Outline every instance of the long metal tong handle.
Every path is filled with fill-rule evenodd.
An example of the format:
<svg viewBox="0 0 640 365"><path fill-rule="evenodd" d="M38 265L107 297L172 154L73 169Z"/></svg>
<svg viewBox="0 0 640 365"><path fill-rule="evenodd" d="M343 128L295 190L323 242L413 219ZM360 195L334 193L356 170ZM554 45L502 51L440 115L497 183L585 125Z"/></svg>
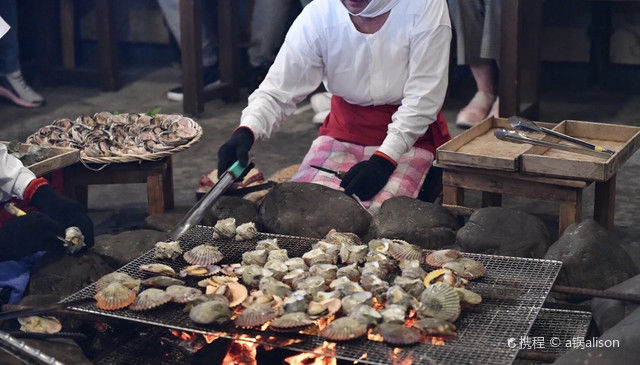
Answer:
<svg viewBox="0 0 640 365"><path fill-rule="evenodd" d="M615 151L606 148L598 145L592 144L583 140L555 131L543 127L539 127L543 130L543 132L547 134L573 143L582 146L592 149L598 152L603 152L611 155L615 154Z"/></svg>
<svg viewBox="0 0 640 365"><path fill-rule="evenodd" d="M218 199L233 183L237 179L241 177L245 172L251 170L254 166L253 162L249 163L246 167L241 166L237 160L220 178L218 182L213 186L211 190L204 195L187 213L181 222L171 231L170 236L172 240L177 240L193 226L199 223L207 211Z"/></svg>
<svg viewBox="0 0 640 365"><path fill-rule="evenodd" d="M21 353L25 354L32 358L37 360L43 363L51 365L65 365L53 357L45 354L40 350L28 345L23 341L16 338L5 332L0 331L0 343L8 346L15 349Z"/></svg>
<svg viewBox="0 0 640 365"><path fill-rule="evenodd" d="M494 132L494 136L499 139L517 143L523 143L542 146L550 148L564 150L577 153L585 154L607 159L610 155L606 153L574 146L541 140L527 137L515 131L504 129L496 129Z"/></svg>

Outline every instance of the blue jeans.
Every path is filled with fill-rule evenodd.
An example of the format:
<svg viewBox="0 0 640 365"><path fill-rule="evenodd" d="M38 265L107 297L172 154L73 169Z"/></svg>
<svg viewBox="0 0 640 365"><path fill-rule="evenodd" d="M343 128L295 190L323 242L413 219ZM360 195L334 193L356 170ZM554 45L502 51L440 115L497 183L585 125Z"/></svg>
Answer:
<svg viewBox="0 0 640 365"><path fill-rule="evenodd" d="M0 40L0 76L4 76L20 69L19 48L17 30L17 15L16 0L0 0L0 16L12 27Z"/></svg>

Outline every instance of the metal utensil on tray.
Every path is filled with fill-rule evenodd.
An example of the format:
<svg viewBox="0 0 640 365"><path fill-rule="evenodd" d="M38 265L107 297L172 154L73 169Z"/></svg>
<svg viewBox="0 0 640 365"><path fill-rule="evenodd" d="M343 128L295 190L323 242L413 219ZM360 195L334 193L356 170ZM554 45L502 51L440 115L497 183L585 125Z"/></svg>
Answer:
<svg viewBox="0 0 640 365"><path fill-rule="evenodd" d="M562 139L587 149L599 152L603 152L611 155L615 154L615 151L593 144L571 136L539 126L534 122L522 117L516 116L508 117L508 122L516 129L529 132L540 132L557 138Z"/></svg>
<svg viewBox="0 0 640 365"><path fill-rule="evenodd" d="M510 142L528 144L536 145L583 154L598 157L604 159L608 159L611 155L605 152L600 152L582 147L573 146L569 145L546 141L528 137L516 131L504 129L496 129L494 132L494 136L499 139Z"/></svg>

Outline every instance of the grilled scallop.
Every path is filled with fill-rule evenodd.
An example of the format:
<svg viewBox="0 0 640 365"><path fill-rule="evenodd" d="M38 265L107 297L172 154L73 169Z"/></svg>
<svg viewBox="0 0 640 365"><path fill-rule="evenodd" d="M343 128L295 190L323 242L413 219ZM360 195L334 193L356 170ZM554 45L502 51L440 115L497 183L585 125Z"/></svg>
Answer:
<svg viewBox="0 0 640 365"><path fill-rule="evenodd" d="M406 327L402 324L393 322L386 322L377 326L374 331L381 335L384 341L393 345L409 345L419 342L421 336L419 329Z"/></svg>
<svg viewBox="0 0 640 365"><path fill-rule="evenodd" d="M103 289L97 292L94 297L97 302L96 304L98 308L105 310L118 310L126 307L133 303L136 297L136 292L117 282L112 282Z"/></svg>
<svg viewBox="0 0 640 365"><path fill-rule="evenodd" d="M171 301L171 296L163 290L155 288L150 288L143 291L136 297L134 301L129 307L130 310L135 311L143 311L153 309L158 307Z"/></svg>
<svg viewBox="0 0 640 365"><path fill-rule="evenodd" d="M357 235L353 233L343 232L338 232L333 228L325 237L322 241L336 245L361 245L362 243L360 239Z"/></svg>
<svg viewBox="0 0 640 365"><path fill-rule="evenodd" d="M190 302L194 300L201 295L202 295L202 291L196 288L189 287L182 285L172 285L166 288L166 292L170 297L172 302L184 304Z"/></svg>
<svg viewBox="0 0 640 365"><path fill-rule="evenodd" d="M168 259L175 260L183 254L183 251L177 241L171 241L167 242L161 241L155 244L154 251L154 256L152 256L156 259Z"/></svg>
<svg viewBox="0 0 640 365"><path fill-rule="evenodd" d="M274 319L278 316L278 311L270 305L266 304L253 304L245 309L234 321L235 325L239 327L253 327L260 326Z"/></svg>
<svg viewBox="0 0 640 365"><path fill-rule="evenodd" d="M259 234L255 224L256 223L250 222L239 225L236 229L236 233L235 240L240 241L250 240L254 238Z"/></svg>
<svg viewBox="0 0 640 365"><path fill-rule="evenodd" d="M322 336L333 341L343 341L350 340L361 337L367 332L367 325L356 318L352 317L342 317L333 321L321 331Z"/></svg>
<svg viewBox="0 0 640 365"><path fill-rule="evenodd" d="M453 322L457 319L460 314L460 301L459 296L455 289L445 284L440 283L436 283L425 288L420 297L420 302L417 311L418 317L423 318L430 317L442 319Z"/></svg>
<svg viewBox="0 0 640 365"><path fill-rule="evenodd" d="M184 281L174 278L166 276L155 276L150 278L149 278L142 281L142 285L149 287L161 288L165 288L174 285L184 285L185 283Z"/></svg>
<svg viewBox="0 0 640 365"><path fill-rule="evenodd" d="M426 264L434 268L441 268L445 264L454 260L458 259L461 255L459 251L449 249L440 250L434 251L426 257Z"/></svg>
<svg viewBox="0 0 640 365"><path fill-rule="evenodd" d="M449 269L458 275L465 279L471 280L478 278L482 276L486 273L486 269L484 265L479 262L469 258L462 257L444 264L443 268Z"/></svg>
<svg viewBox="0 0 640 365"><path fill-rule="evenodd" d="M416 328L427 335L436 336L450 336L455 335L456 326L450 322L442 319L434 318L425 318L415 322L412 326Z"/></svg>
<svg viewBox="0 0 640 365"><path fill-rule="evenodd" d="M232 313L227 304L220 300L210 300L194 305L189 312L189 318L194 322L200 324L209 324L213 323L222 324L231 320Z"/></svg>
<svg viewBox="0 0 640 365"><path fill-rule="evenodd" d="M147 264L139 266L139 271L140 271L146 274L154 275L175 276L176 274L175 270L171 267L167 265L163 264L151 263L153 264Z"/></svg>
<svg viewBox="0 0 640 365"><path fill-rule="evenodd" d="M96 291L100 291L107 287L110 283L117 282L122 284L126 287L136 292L138 291L141 283L140 279L134 279L129 275L125 273L119 272L113 272L103 276L96 282Z"/></svg>
<svg viewBox="0 0 640 365"><path fill-rule="evenodd" d="M420 247L411 244L405 241L401 240L391 240L389 247L389 254L394 258L399 261L412 260L420 260L424 252Z"/></svg>
<svg viewBox="0 0 640 365"><path fill-rule="evenodd" d="M271 238L269 239L264 239L257 242L256 245L255 249L258 250L268 250L266 251L278 250L280 249L277 242L278 242L277 238Z"/></svg>
<svg viewBox="0 0 640 365"><path fill-rule="evenodd" d="M294 312L285 314L278 318L272 321L269 328L279 332L296 332L310 326L314 323L309 317L306 313L300 312Z"/></svg>
<svg viewBox="0 0 640 365"><path fill-rule="evenodd" d="M225 257L216 246L204 244L203 245L199 245L184 253L183 257L186 262L192 265L197 265L206 266L215 264L221 261Z"/></svg>
<svg viewBox="0 0 640 365"><path fill-rule="evenodd" d="M234 236L236 232L236 222L235 218L228 218L219 220L215 223L213 237L214 239L225 238L230 238Z"/></svg>

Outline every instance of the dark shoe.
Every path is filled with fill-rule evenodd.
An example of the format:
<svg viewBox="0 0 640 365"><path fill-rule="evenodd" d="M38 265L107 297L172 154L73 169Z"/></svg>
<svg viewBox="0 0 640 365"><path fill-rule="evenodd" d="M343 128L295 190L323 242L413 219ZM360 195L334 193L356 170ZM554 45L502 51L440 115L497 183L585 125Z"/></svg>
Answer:
<svg viewBox="0 0 640 365"><path fill-rule="evenodd" d="M0 97L4 97L19 106L27 108L32 108L41 106L45 103L45 99L41 95L37 93L28 85L26 83L22 75L20 69L10 74L0 77Z"/></svg>
<svg viewBox="0 0 640 365"><path fill-rule="evenodd" d="M203 90L206 91L213 89L221 83L219 79L218 69L217 65L215 66L211 66L203 68ZM183 100L183 87L179 86L168 91L167 94L168 99L173 101L182 102Z"/></svg>

